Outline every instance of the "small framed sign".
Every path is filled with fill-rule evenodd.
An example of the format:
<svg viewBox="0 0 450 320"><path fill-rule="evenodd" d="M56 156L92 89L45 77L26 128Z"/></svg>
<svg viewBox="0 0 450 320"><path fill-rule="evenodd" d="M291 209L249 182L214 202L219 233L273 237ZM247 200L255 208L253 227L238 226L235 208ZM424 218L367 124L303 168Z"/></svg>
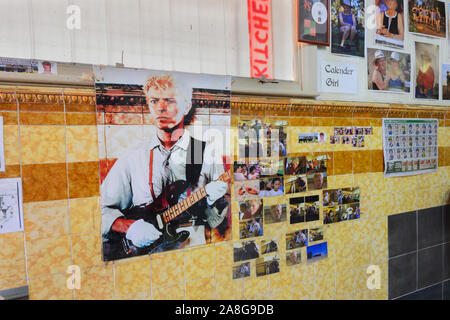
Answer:
<svg viewBox="0 0 450 320"><path fill-rule="evenodd" d="M328 0L298 0L298 41L318 45L329 46L329 7Z"/></svg>

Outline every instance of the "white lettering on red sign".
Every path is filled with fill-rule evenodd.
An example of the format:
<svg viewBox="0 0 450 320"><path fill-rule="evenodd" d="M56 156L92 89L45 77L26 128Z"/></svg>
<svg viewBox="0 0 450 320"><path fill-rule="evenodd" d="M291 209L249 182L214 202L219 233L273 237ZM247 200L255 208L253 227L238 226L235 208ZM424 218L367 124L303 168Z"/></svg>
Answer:
<svg viewBox="0 0 450 320"><path fill-rule="evenodd" d="M248 0L248 13L250 46L251 78L262 78L273 79L272 47L272 33L271 0Z"/></svg>

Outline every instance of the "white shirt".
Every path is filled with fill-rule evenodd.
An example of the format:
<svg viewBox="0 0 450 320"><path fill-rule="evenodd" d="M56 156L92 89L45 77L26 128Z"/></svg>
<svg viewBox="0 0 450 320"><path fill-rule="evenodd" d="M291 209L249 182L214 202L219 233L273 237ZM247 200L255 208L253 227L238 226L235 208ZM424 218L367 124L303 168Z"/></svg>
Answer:
<svg viewBox="0 0 450 320"><path fill-rule="evenodd" d="M134 206L152 203L154 200L151 194L149 184L149 174L150 152L153 148L153 160L152 181L154 193L157 198L160 195L163 187L162 183L163 177L161 168L168 152L172 153L169 159L169 164L172 174L172 182L179 180L186 180L186 162L187 152L190 140L189 132L185 130L181 138L174 144L170 150L164 149L160 141L155 134L149 141L137 149L131 150L117 160L106 177L101 186L102 230L102 234L105 240L113 223L117 218L125 216L119 211ZM222 156L220 152L221 146L216 147L212 144L207 143L205 147L202 167L197 187L195 189L202 187L211 181L218 179L220 175L224 173Z"/></svg>

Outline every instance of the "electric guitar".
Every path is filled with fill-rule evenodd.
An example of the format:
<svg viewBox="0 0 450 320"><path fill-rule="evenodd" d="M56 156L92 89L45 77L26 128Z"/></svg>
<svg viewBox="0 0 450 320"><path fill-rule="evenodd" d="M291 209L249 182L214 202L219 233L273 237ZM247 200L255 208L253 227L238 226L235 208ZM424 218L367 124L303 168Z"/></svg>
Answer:
<svg viewBox="0 0 450 320"><path fill-rule="evenodd" d="M122 211L126 219L135 220L142 219L151 224L163 234L149 246L140 248L135 246L131 241L126 238L124 233L119 233L112 231L113 235L112 239L108 245L106 251L104 245L104 259L108 261L132 256L136 256L151 253L162 246L166 251L180 243L186 241L190 235L189 231L184 230L179 232L175 231L179 226L187 222L194 216L198 216L198 212L204 212L208 210L218 210L220 214L224 213L224 210L228 210L228 202L224 199L215 203L215 208L207 208L206 203L202 203L207 195L205 186L201 188L182 199L181 196L187 192L189 185L188 181L178 180L163 189L160 195L150 204L132 207ZM218 180L226 182L230 181L230 172L228 171L220 176Z"/></svg>

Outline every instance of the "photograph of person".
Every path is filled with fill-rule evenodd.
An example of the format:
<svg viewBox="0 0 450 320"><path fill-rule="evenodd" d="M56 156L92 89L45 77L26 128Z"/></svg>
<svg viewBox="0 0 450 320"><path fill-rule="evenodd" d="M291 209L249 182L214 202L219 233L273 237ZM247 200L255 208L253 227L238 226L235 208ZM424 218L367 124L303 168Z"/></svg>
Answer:
<svg viewBox="0 0 450 320"><path fill-rule="evenodd" d="M258 162L256 161L242 162L236 162L235 160L233 167L233 175L234 181L247 180L253 180L258 179L260 175L260 171Z"/></svg>
<svg viewBox="0 0 450 320"><path fill-rule="evenodd" d="M443 100L450 100L450 64L443 64L442 67L442 84Z"/></svg>
<svg viewBox="0 0 450 320"><path fill-rule="evenodd" d="M317 190L327 188L327 173L325 172L315 172L315 173L307 175L307 185L308 191Z"/></svg>
<svg viewBox="0 0 450 320"><path fill-rule="evenodd" d="M234 262L237 262L247 260L254 259L259 257L259 249L254 240L253 240L248 241L236 242L233 244L233 252Z"/></svg>
<svg viewBox="0 0 450 320"><path fill-rule="evenodd" d="M275 178L265 179L259 180L260 186L259 197L270 197L275 196L284 195L283 177L277 177Z"/></svg>
<svg viewBox="0 0 450 320"><path fill-rule="evenodd" d="M320 196L317 195L313 196L306 196L305 199L305 220L306 222L319 220L320 218L320 204L319 197Z"/></svg>
<svg viewBox="0 0 450 320"><path fill-rule="evenodd" d="M291 266L296 265L301 263L301 250L292 250L294 251L287 252L286 255L286 264L287 266Z"/></svg>
<svg viewBox="0 0 450 320"><path fill-rule="evenodd" d="M264 220L265 224L268 224L282 222L286 221L287 217L287 207L285 202L284 204L284 199L282 198L269 198L264 200Z"/></svg>
<svg viewBox="0 0 450 320"><path fill-rule="evenodd" d="M416 42L415 47L416 65L415 72L416 76L415 97L422 99L439 99L439 49L437 45Z"/></svg>
<svg viewBox="0 0 450 320"><path fill-rule="evenodd" d="M209 141L201 141L190 135L189 127L195 119L196 108L192 103L193 84L196 80L195 75L135 70L112 69L102 69L105 73L109 70L117 76L142 79L142 98L149 116L154 124L150 129L154 130L141 144L125 150L106 174L101 186L101 229L103 240L103 257L105 261L205 244L212 240L207 236L219 230L223 236L230 228L228 216L228 183L221 180L225 173L222 153L223 147ZM104 94L98 90L99 95Z"/></svg>
<svg viewBox="0 0 450 320"><path fill-rule="evenodd" d="M318 244L307 247L307 263L315 262L316 261L327 257L328 250L327 247L327 242L323 242Z"/></svg>
<svg viewBox="0 0 450 320"><path fill-rule="evenodd" d="M408 93L410 92L410 88L411 64L410 55L408 54L387 50L383 50L371 48L367 48L367 55L368 59L367 63L368 77L369 81L368 86L369 90L387 91L391 92Z"/></svg>
<svg viewBox="0 0 450 320"><path fill-rule="evenodd" d="M404 48L404 14L403 9L404 7L403 0L375 0L376 8L376 22L375 43L379 45L387 45L399 48Z"/></svg>
<svg viewBox="0 0 450 320"><path fill-rule="evenodd" d="M56 75L57 73L57 63L53 62L45 61L39 61L38 64L38 73L43 74L52 74Z"/></svg>
<svg viewBox="0 0 450 320"><path fill-rule="evenodd" d="M252 219L240 221L239 225L240 227L240 239L244 239L249 238L263 236L263 222L262 218L252 218Z"/></svg>
<svg viewBox="0 0 450 320"><path fill-rule="evenodd" d="M290 220L290 224L301 223L305 222L306 207L305 202L305 198L303 197L297 197L295 198L290 198L289 201Z"/></svg>
<svg viewBox="0 0 450 320"><path fill-rule="evenodd" d="M446 25L445 2L434 0L409 0L409 31L430 36L446 38Z"/></svg>
<svg viewBox="0 0 450 320"><path fill-rule="evenodd" d="M364 57L365 38L364 1L362 0L331 0L331 52L333 53Z"/></svg>
<svg viewBox="0 0 450 320"><path fill-rule="evenodd" d="M307 182L306 175L300 175L298 176L289 176L285 178L285 186L286 194L291 194L295 193L304 192L307 190Z"/></svg>
<svg viewBox="0 0 450 320"><path fill-rule="evenodd" d="M262 240L260 244L261 252L261 254L265 254L274 252L278 251L278 243L277 239L273 239L269 240Z"/></svg>
<svg viewBox="0 0 450 320"><path fill-rule="evenodd" d="M238 121L238 142L239 146L238 154L240 159L253 158L258 158L264 156L264 151L262 141L263 140L262 133L262 127L261 120L242 120L242 119Z"/></svg>
<svg viewBox="0 0 450 320"><path fill-rule="evenodd" d="M256 260L256 273L257 277L271 274L276 273L278 273L280 270L279 264L280 260L280 255L276 254L277 255L267 256L263 257Z"/></svg>
<svg viewBox="0 0 450 320"><path fill-rule="evenodd" d="M280 158L278 159L261 159L259 162L260 177L262 178L266 177L283 176L284 171L283 167L284 163L284 158Z"/></svg>
<svg viewBox="0 0 450 320"><path fill-rule="evenodd" d="M281 157L286 156L287 152L286 144L287 140L287 121L283 120L268 120L263 122L263 130L264 140L266 148L266 157Z"/></svg>
<svg viewBox="0 0 450 320"><path fill-rule="evenodd" d="M327 155L319 155L317 156L308 156L306 166L307 170L307 174L312 174L318 172L327 172Z"/></svg>
<svg viewBox="0 0 450 320"><path fill-rule="evenodd" d="M251 200L243 201L239 202L239 220L245 220L255 218L259 218L262 216L263 204L263 199L255 199Z"/></svg>
<svg viewBox="0 0 450 320"><path fill-rule="evenodd" d="M308 246L308 229L303 229L305 230L301 230L286 234L286 250L289 250L299 248L306 246Z"/></svg>
<svg viewBox="0 0 450 320"><path fill-rule="evenodd" d="M236 266L233 266L232 273L232 278L235 279L243 278L251 276L250 275L250 262L246 262Z"/></svg>
<svg viewBox="0 0 450 320"><path fill-rule="evenodd" d="M319 227L321 228L317 228L309 229L309 241L310 245L313 241L314 242L323 240L323 227Z"/></svg>
<svg viewBox="0 0 450 320"><path fill-rule="evenodd" d="M289 158L285 158L285 175L292 175L305 174L306 172L306 157L287 157Z"/></svg>

